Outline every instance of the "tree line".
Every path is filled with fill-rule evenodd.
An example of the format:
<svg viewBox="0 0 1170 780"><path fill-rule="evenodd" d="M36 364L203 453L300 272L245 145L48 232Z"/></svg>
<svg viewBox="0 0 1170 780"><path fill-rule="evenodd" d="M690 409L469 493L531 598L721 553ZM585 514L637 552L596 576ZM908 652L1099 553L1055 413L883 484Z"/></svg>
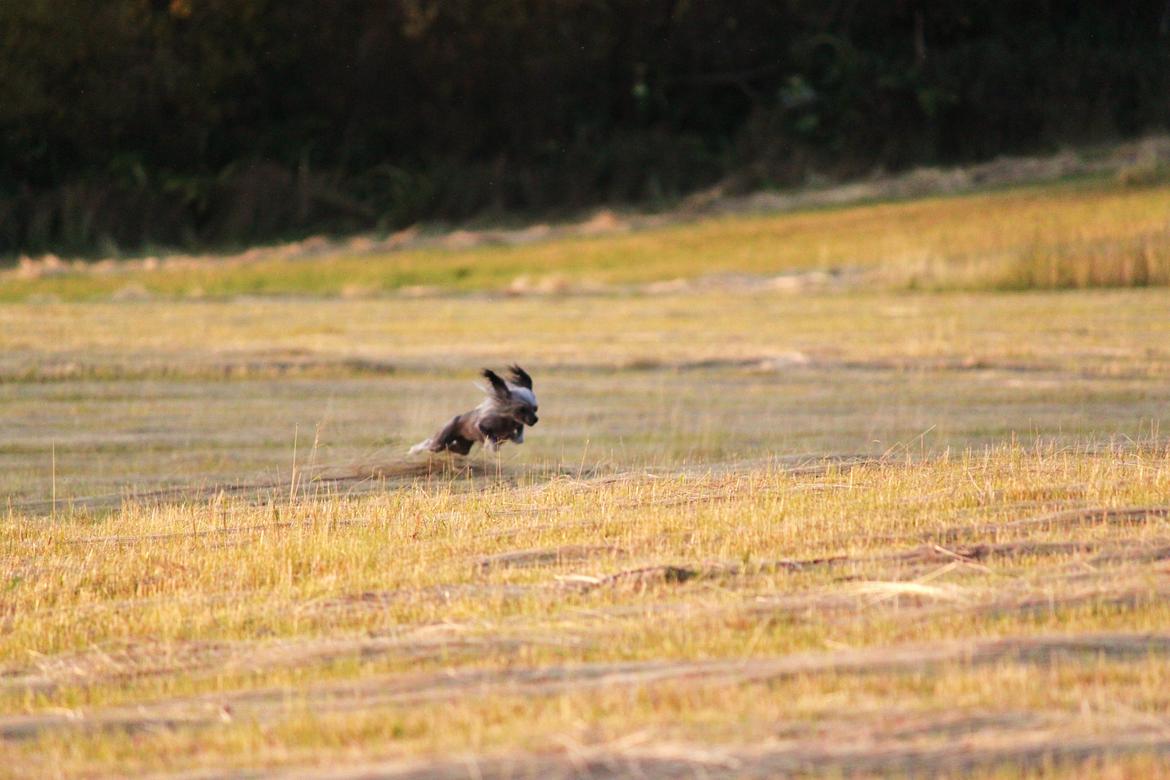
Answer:
<svg viewBox="0 0 1170 780"><path fill-rule="evenodd" d="M420 220L458 220L487 213L563 214L599 203L659 204L716 182L740 189L798 184L813 174L837 179L920 164L953 163L1117 138L1166 127L1170 116L1170 7L1165 0L1109 2L963 0L430 0L27 0L0 3L0 255L47 251L82 253L239 244L319 231L390 229Z"/></svg>

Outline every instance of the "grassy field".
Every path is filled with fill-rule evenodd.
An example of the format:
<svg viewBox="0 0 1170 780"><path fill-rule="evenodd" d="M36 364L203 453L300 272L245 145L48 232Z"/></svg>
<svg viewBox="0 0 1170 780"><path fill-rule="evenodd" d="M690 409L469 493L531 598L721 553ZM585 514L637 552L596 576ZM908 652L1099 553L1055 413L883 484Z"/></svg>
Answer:
<svg viewBox="0 0 1170 780"><path fill-rule="evenodd" d="M1166 290L1120 273L1126 257L1166 258L1170 190L1095 183L774 216L736 217L514 246L79 272L5 277L0 312L0 489L0 775L22 776L647 777L1170 775L1170 403L1170 310ZM522 446L460 460L406 458L406 448L476 401L475 370L517 360L535 376L542 418ZM1074 281L995 275L1056 266ZM535 280L525 295L500 294L520 274ZM787 274L835 270L832 284ZM436 291L393 292L405 283L439 285Z"/></svg>
<svg viewBox="0 0 1170 780"><path fill-rule="evenodd" d="M229 259L184 257L125 264L32 263L1 276L0 300L82 300L162 298L174 299L277 294L364 297L396 292L432 294L443 290L547 292L610 291L670 280L688 280L735 275L790 275L780 282L795 283L794 272L844 274L867 286L897 289L1014 289L1170 285L1170 233L1165 216L1170 209L1170 185L1120 186L1111 180L1089 179L1042 187L1028 187L957 197L938 197L762 216L747 214L697 220L667 216L645 220L604 214L574 228L539 227L516 231L460 231L431 241L408 232L380 242L366 236L340 245L317 239L267 250L253 250Z"/></svg>

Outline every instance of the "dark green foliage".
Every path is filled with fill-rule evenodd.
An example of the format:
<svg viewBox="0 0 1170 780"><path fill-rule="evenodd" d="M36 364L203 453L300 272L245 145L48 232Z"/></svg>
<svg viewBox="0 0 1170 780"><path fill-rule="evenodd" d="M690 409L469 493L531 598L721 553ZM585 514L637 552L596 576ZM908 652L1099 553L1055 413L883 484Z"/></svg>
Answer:
<svg viewBox="0 0 1170 780"><path fill-rule="evenodd" d="M244 243L296 232L393 227L424 218L458 219L489 211L558 211L604 202L666 199L725 178L740 186L797 182L814 170L836 177L920 163L957 162L1165 128L1170 114L1170 45L1166 0L1122 3L891 0L887 2L714 0L245 0L26 0L0 3L0 251L91 251L161 244Z"/></svg>

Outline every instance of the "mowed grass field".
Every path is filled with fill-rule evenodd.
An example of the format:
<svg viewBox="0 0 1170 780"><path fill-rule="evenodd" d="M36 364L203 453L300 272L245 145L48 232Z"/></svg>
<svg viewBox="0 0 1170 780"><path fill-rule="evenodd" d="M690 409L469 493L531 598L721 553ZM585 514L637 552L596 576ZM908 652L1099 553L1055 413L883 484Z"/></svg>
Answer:
<svg viewBox="0 0 1170 780"><path fill-rule="evenodd" d="M82 777L129 775L391 777L1168 776L1170 765L1170 291L1158 285L1170 226L1170 188L1087 183L795 214L739 217L514 246L198 265L4 278L0 327L0 753L0 775ZM406 448L478 401L476 369L518 361L535 376L541 419L523 446L461 460L407 458ZM569 280L505 294L519 274Z"/></svg>

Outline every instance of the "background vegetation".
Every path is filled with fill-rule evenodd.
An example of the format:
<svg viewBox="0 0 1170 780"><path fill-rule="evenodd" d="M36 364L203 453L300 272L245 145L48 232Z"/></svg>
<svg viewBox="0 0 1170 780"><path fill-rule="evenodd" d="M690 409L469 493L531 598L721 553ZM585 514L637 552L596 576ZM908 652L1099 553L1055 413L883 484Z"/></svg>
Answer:
<svg viewBox="0 0 1170 780"><path fill-rule="evenodd" d="M678 0L352 0L327 6L305 0L122 0L96 4L76 0L0 3L0 253L110 251L148 246L242 243L309 231L390 228L425 219L461 219L486 213L571 210L595 203L660 201L720 181L735 189L808 181L810 174L841 177L921 163L965 162L998 154L1125 136L1168 125L1170 68L1165 2L1145 0L1115 6L1057 0L1035 4L907 0L887 3Z"/></svg>

